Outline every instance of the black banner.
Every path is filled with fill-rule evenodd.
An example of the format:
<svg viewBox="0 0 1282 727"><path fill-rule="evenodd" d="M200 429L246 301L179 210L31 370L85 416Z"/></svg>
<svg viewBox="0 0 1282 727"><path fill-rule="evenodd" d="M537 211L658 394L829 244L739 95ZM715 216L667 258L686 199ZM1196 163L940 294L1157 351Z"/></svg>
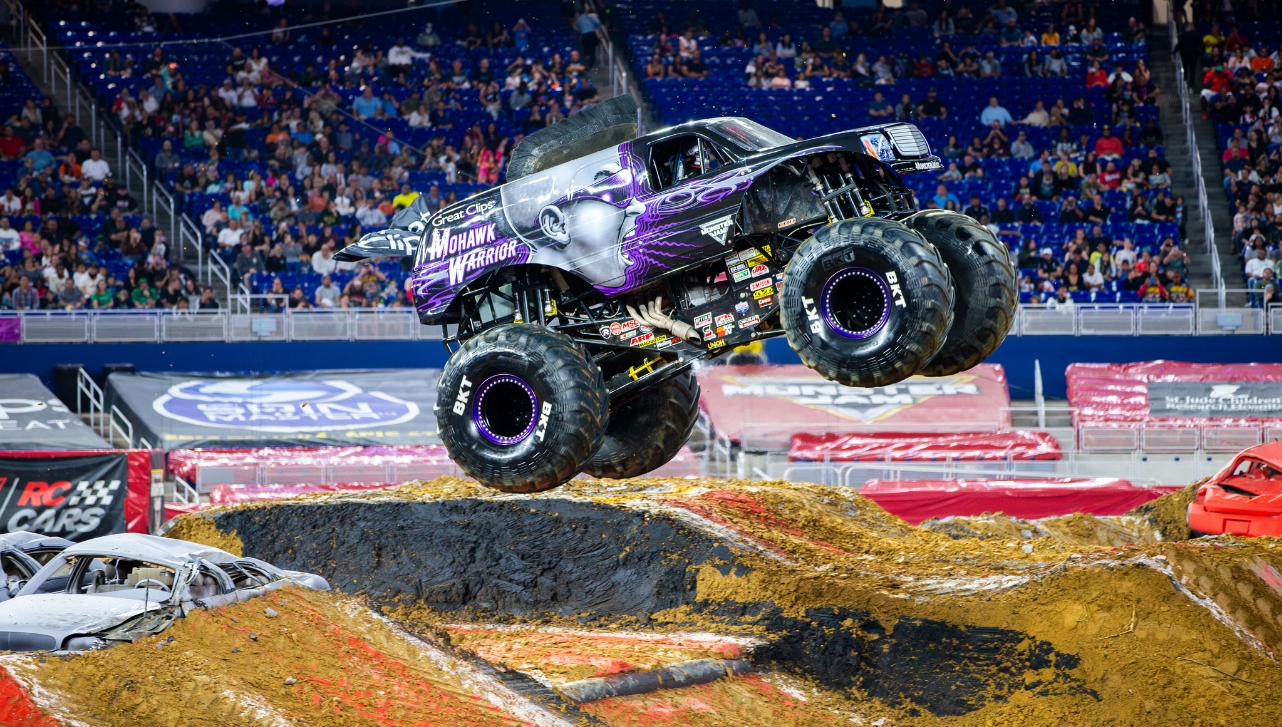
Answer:
<svg viewBox="0 0 1282 727"><path fill-rule="evenodd" d="M1151 417L1203 417L1214 418L1275 417L1282 416L1282 383L1276 382L1148 382L1148 399Z"/></svg>
<svg viewBox="0 0 1282 727"><path fill-rule="evenodd" d="M84 423L32 374L10 374L0 376L0 450L65 450L110 449L110 445Z"/></svg>
<svg viewBox="0 0 1282 727"><path fill-rule="evenodd" d="M107 386L108 404L116 404L132 423L136 443L141 437L154 447L166 449L213 447L381 445L439 444L434 410L439 369L393 369L389 370L339 370L253 376L182 374L111 374Z"/></svg>
<svg viewBox="0 0 1282 727"><path fill-rule="evenodd" d="M117 454L71 456L45 455L37 457L0 457L0 526L6 532L28 531L80 541L109 534L125 532L125 502L128 489L128 455L123 451Z"/></svg>

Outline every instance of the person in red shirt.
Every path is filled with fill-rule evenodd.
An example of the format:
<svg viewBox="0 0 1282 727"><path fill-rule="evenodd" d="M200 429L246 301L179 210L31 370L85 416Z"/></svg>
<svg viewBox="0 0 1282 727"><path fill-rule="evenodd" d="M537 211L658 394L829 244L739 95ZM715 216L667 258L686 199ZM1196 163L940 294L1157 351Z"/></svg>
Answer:
<svg viewBox="0 0 1282 727"><path fill-rule="evenodd" d="M1249 155L1246 149L1242 148L1237 138L1230 138L1228 148L1222 153L1222 160L1225 167L1230 169L1235 172L1241 169L1249 159Z"/></svg>
<svg viewBox="0 0 1282 727"><path fill-rule="evenodd" d="M1100 173L1099 178L1100 185L1110 190L1115 190L1119 188L1122 180L1122 174L1117 168L1115 162L1109 161L1104 171Z"/></svg>
<svg viewBox="0 0 1282 727"><path fill-rule="evenodd" d="M1240 32L1238 26L1234 25L1229 35L1225 40L1225 48L1228 53L1232 53L1238 50L1248 48L1249 44L1245 37Z"/></svg>
<svg viewBox="0 0 1282 727"><path fill-rule="evenodd" d="M1086 88L1101 87L1109 87L1108 75L1101 65L1098 61L1093 61L1089 70L1086 76Z"/></svg>
<svg viewBox="0 0 1282 727"><path fill-rule="evenodd" d="M21 138L14 133L14 129L10 126L5 126L3 135L0 139L0 157L7 160L16 159L21 157L25 150L25 146Z"/></svg>
<svg viewBox="0 0 1282 727"><path fill-rule="evenodd" d="M1095 152L1098 158L1120 158L1125 150L1121 139L1112 135L1110 127L1105 125L1102 130L1102 134L1095 144Z"/></svg>
<svg viewBox="0 0 1282 727"><path fill-rule="evenodd" d="M1209 118L1210 105L1220 96L1230 90L1232 79L1221 64L1206 72L1203 79L1203 88L1200 93L1203 118Z"/></svg>

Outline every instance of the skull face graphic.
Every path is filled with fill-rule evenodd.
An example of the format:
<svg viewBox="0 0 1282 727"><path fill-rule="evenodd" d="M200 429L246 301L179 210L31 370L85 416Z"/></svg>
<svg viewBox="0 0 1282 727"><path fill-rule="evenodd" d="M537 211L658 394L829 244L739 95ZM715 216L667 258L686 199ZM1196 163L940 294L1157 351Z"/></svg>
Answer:
<svg viewBox="0 0 1282 727"><path fill-rule="evenodd" d="M502 189L504 212L512 229L525 241L533 243L536 251L530 261L553 266L575 273L593 285L612 288L623 284L626 270L632 263L625 251L625 239L634 231L636 218L646 210L644 205L632 199L633 180L631 171L620 164L617 150L609 149L505 185Z"/></svg>

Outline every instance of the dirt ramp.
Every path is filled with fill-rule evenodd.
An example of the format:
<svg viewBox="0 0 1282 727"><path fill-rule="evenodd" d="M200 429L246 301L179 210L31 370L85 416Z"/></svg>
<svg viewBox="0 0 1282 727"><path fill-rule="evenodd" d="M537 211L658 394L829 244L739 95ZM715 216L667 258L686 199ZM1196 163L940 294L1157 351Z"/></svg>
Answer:
<svg viewBox="0 0 1282 727"><path fill-rule="evenodd" d="M323 573L338 590L363 594L382 604L415 604L446 611L468 608L480 611L522 615L540 613L615 615L649 614L694 601L696 566L715 561L724 567L734 565L734 553L726 545L671 518L604 504L564 499L489 500L465 499L421 502L334 502L327 505L282 503L271 507L235 509L214 514L209 521L221 532L235 532L246 553L287 568Z"/></svg>
<svg viewBox="0 0 1282 727"><path fill-rule="evenodd" d="M660 694L633 695L580 706L608 726L876 723L902 725L1191 725L1273 723L1282 711L1282 673L1275 660L1282 643L1282 561L1272 541L1171 542L1156 536L1170 513L1101 519L1078 516L1031 522L993 516L910 527L848 489L795 483L704 480L578 481L540 496L498 495L458 480L442 480L377 493L320 497L209 512L180 522L172 535L241 543L246 554L321 573L342 590L367 596L412 633L440 633L499 673L518 672L530 683L554 689L557 680L660 667L689 658L719 658L718 653L674 642L648 653L644 634L708 633L741 647L755 674ZM574 630L629 632L636 645L606 647L594 637L565 635ZM754 712L735 701L759 694Z"/></svg>

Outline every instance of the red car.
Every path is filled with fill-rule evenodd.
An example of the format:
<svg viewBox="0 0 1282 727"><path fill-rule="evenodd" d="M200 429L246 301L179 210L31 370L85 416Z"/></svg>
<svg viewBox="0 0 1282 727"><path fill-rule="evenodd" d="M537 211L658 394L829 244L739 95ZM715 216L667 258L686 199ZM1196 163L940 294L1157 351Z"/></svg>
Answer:
<svg viewBox="0 0 1282 727"><path fill-rule="evenodd" d="M1210 481L1201 486L1193 502L1189 504L1187 520L1190 529L1201 534L1229 534L1245 536L1282 536L1282 441L1247 448Z"/></svg>

